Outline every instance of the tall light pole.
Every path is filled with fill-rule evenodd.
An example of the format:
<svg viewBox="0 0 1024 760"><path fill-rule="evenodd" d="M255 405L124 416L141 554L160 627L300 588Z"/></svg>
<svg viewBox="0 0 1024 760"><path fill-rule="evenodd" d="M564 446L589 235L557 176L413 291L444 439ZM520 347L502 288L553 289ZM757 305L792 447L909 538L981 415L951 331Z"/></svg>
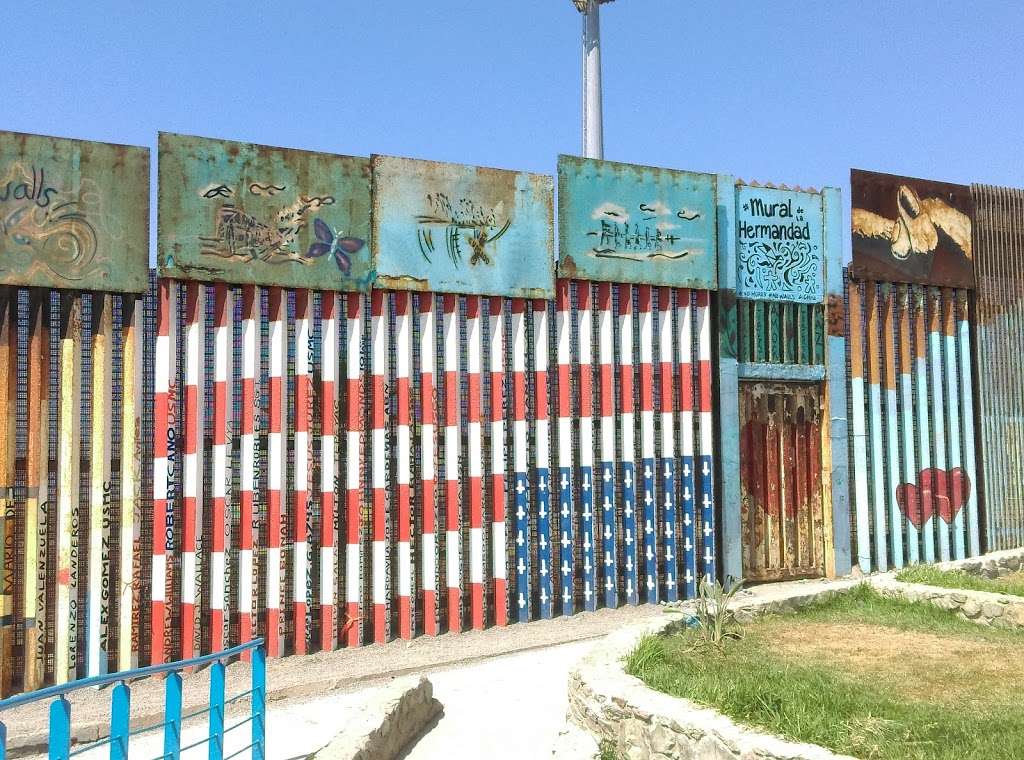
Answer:
<svg viewBox="0 0 1024 760"><path fill-rule="evenodd" d="M600 40L600 5L613 0L572 0L582 17L583 44L583 156L590 158L603 158L603 127Z"/></svg>

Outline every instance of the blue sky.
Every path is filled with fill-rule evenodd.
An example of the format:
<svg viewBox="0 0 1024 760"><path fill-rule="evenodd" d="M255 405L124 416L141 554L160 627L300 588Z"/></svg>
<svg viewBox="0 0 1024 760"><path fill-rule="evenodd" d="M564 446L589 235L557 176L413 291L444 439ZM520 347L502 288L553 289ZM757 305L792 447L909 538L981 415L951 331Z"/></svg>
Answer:
<svg viewBox="0 0 1024 760"><path fill-rule="evenodd" d="M0 56L0 128L153 146L158 129L354 155L383 153L553 173L557 154L580 151L580 19L568 0L333 0L329 2L198 2L79 1L7 4ZM603 7L606 158L675 168L732 173L744 179L847 188L850 166L966 183L1024 185L1024 74L1024 10L1019 2L993 0L953 1L619 0Z"/></svg>

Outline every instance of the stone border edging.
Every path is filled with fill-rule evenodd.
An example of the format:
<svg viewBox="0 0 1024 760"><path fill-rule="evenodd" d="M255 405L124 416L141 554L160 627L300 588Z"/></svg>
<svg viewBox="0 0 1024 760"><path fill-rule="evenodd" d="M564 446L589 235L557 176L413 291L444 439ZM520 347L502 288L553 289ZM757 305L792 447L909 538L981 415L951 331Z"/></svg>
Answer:
<svg viewBox="0 0 1024 760"><path fill-rule="evenodd" d="M667 760L672 757L717 760L853 760L815 745L792 742L739 725L715 710L650 689L639 679L625 673L622 661L645 635L663 632L678 624L678 618L666 614L665 619L632 626L611 634L573 668L568 681L569 719L601 740L612 741L619 752L632 760ZM770 590L760 599L735 601L736 613L743 619L772 612L794 611L814 601L854 588L861 581L837 581L818 591L808 593L796 588Z"/></svg>
<svg viewBox="0 0 1024 760"><path fill-rule="evenodd" d="M1024 570L1024 548L994 552L971 558L938 563L933 566L940 570L960 570L969 574L994 579L1016 572Z"/></svg>
<svg viewBox="0 0 1024 760"><path fill-rule="evenodd" d="M313 760L391 760L399 755L430 723L443 709L441 703L433 698L432 684L426 677L398 679L386 687L375 691L355 722L346 724L330 742L312 755Z"/></svg>
<svg viewBox="0 0 1024 760"><path fill-rule="evenodd" d="M880 576L867 579L869 583L882 595L911 602L926 602L955 613L960 618L982 625L1013 629L1024 629L1024 598L1005 594L981 591L954 589L923 584L906 583L889 576Z"/></svg>

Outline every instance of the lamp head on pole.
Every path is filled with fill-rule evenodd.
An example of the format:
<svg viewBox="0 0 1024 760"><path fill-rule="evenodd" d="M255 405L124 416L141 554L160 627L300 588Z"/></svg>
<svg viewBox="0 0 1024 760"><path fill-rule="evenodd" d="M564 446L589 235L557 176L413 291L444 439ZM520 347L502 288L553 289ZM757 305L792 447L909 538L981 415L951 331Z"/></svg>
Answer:
<svg viewBox="0 0 1024 760"><path fill-rule="evenodd" d="M582 13L586 12L587 8L591 1L592 0L572 0L573 3L578 11ZM593 0L599 4L609 3L615 0Z"/></svg>

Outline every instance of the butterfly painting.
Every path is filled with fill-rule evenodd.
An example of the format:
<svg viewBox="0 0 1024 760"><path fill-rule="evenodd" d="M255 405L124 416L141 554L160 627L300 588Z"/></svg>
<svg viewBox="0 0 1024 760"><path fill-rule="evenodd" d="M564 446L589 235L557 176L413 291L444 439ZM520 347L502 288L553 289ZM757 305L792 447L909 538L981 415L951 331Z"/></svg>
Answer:
<svg viewBox="0 0 1024 760"><path fill-rule="evenodd" d="M318 258L328 255L332 256L341 271L347 275L351 270L351 262L350 255L357 253L364 247L365 241L359 238L341 236L339 231L334 231L324 222L319 218L315 218L313 228L316 241L311 244L306 254L307 258Z"/></svg>

